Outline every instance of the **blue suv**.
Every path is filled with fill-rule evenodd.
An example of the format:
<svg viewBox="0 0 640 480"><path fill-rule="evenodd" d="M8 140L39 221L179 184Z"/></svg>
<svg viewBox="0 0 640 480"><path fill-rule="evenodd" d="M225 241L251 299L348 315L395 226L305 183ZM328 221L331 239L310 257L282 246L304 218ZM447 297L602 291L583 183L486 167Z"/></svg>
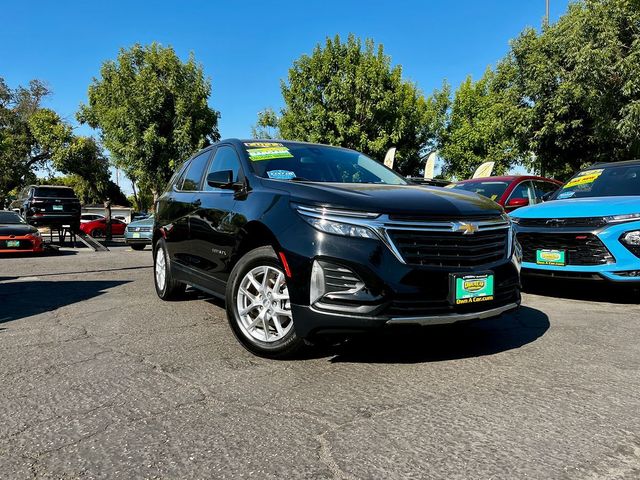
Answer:
<svg viewBox="0 0 640 480"><path fill-rule="evenodd" d="M640 160L597 164L577 173L544 203L516 210L512 216L523 253L522 274L527 275L598 280L640 284Z"/></svg>

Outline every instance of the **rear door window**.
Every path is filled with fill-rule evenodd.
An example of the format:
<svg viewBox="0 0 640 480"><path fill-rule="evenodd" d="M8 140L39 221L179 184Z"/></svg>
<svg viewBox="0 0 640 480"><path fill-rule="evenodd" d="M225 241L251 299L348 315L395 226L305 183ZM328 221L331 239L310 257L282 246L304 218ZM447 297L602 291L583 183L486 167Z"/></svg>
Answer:
<svg viewBox="0 0 640 480"><path fill-rule="evenodd" d="M204 170L211 152L212 151L208 150L200 154L191 160L190 164L186 172L182 185L180 189L184 191L198 191L200 188Z"/></svg>

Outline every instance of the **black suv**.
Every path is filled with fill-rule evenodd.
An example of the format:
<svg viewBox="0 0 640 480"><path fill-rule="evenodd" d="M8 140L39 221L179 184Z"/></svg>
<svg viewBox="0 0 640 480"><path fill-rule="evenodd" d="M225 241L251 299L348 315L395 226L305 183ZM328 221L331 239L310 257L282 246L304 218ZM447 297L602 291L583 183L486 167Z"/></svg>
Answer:
<svg viewBox="0 0 640 480"><path fill-rule="evenodd" d="M194 155L180 167L157 202L153 241L155 287L161 299L176 298L188 285L225 299L229 322L237 338L249 350L262 356L281 357L290 355L314 335L332 332L351 332L398 324L430 325L493 317L520 305L519 273L521 254L513 236L510 222L500 206L488 199L469 192L408 184L406 179L364 155L348 149L299 142L233 139L222 141Z"/></svg>
<svg viewBox="0 0 640 480"><path fill-rule="evenodd" d="M81 210L81 205L72 188L61 186L37 185L30 185L21 191L18 198L10 204L11 210L18 211L29 224L36 226L57 226L68 225L75 231L79 230Z"/></svg>

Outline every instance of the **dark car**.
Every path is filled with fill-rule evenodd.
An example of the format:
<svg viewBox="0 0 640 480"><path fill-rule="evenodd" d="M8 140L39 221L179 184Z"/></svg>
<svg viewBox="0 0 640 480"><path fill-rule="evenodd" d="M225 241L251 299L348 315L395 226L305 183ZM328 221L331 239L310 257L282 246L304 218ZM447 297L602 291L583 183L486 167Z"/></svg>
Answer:
<svg viewBox="0 0 640 480"><path fill-rule="evenodd" d="M222 141L198 153L183 164L157 202L153 237L155 286L160 299L173 299L184 291L186 283L226 300L227 315L233 332L245 347L256 354L272 357L288 356L318 334L352 332L400 324L434 325L496 316L520 304L519 255L509 220L499 205L475 193L412 185L390 169L360 153L347 149L307 143L234 139Z"/></svg>
<svg viewBox="0 0 640 480"><path fill-rule="evenodd" d="M542 202L562 186L562 182L544 177L523 175L514 175L510 176L500 176L471 179L452 183L447 187L475 192L491 199L503 206L508 213L523 206L534 205Z"/></svg>
<svg viewBox="0 0 640 480"><path fill-rule="evenodd" d="M65 225L69 225L74 231L78 231L80 223L81 209L80 203L72 188L62 186L30 185L22 190L17 199L11 203L11 209L19 212L28 223L35 226L48 226L57 227Z"/></svg>

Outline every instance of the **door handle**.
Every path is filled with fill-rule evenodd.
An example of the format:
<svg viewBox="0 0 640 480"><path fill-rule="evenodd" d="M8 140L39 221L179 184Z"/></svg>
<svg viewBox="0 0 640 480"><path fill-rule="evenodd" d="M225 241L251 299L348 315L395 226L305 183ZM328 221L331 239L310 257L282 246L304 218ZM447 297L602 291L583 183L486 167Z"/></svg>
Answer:
<svg viewBox="0 0 640 480"><path fill-rule="evenodd" d="M192 204L195 207L200 207L202 203L200 199L197 199L193 201Z"/></svg>

